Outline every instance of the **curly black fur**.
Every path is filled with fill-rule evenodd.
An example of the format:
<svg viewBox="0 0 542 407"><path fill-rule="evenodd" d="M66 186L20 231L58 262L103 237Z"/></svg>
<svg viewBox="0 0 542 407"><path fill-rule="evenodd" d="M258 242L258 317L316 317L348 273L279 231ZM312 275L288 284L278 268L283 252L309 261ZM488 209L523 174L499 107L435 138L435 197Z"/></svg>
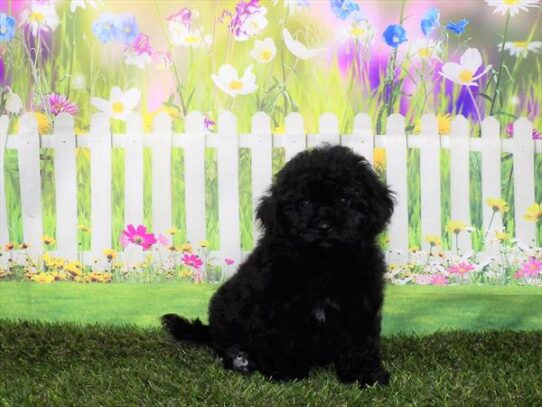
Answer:
<svg viewBox="0 0 542 407"><path fill-rule="evenodd" d="M210 345L224 361L224 367L243 372L258 371L267 376L279 380L304 378L313 366L334 364L339 379L344 382L357 382L361 385L389 382L389 375L382 366L380 343L381 317L385 266L384 257L376 242L376 238L392 216L394 200L390 191L378 178L367 161L346 147L325 146L302 152L286 164L257 208L257 216L263 227L263 234L255 249L231 279L221 286L212 298L209 309L209 326L203 326L199 320L191 322L172 314L162 317L163 325L175 338Z"/></svg>

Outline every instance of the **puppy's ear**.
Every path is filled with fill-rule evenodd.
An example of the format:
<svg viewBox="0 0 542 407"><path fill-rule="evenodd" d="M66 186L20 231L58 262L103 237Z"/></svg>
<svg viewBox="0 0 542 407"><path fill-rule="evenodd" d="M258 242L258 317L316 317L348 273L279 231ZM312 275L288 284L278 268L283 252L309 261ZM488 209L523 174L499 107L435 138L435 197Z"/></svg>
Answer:
<svg viewBox="0 0 542 407"><path fill-rule="evenodd" d="M264 229L269 230L273 229L276 222L276 205L275 201L272 196L271 192L269 192L261 198L258 206L256 210L256 217L260 222Z"/></svg>
<svg viewBox="0 0 542 407"><path fill-rule="evenodd" d="M396 202L393 193L385 183L381 180L368 162L364 159L360 164L362 168L362 181L364 185L368 200L370 213L367 214L368 228L370 232L376 235L382 232L392 217L395 203Z"/></svg>

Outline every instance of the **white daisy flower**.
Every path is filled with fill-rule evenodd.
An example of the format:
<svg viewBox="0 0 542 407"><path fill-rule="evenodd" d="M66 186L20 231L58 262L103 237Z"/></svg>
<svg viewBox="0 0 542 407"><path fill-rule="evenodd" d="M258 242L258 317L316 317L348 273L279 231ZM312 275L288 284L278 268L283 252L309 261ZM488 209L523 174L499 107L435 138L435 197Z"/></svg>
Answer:
<svg viewBox="0 0 542 407"><path fill-rule="evenodd" d="M271 62L274 58L276 54L276 49L275 44L272 38L268 37L262 41L256 40L254 44L254 48L250 51L249 55L253 58L260 63L267 63Z"/></svg>
<svg viewBox="0 0 542 407"><path fill-rule="evenodd" d="M210 44L212 40L211 36L207 36L203 37L200 31L195 29L194 27L190 27L190 28L176 20L172 20L169 24L169 30L172 41L174 45L178 45L186 47L198 48L204 44Z"/></svg>
<svg viewBox="0 0 542 407"><path fill-rule="evenodd" d="M530 42L524 41L507 41L504 45L505 50L509 51L510 55L520 57L526 57L529 52L539 53L542 49L542 41L534 41ZM499 52L501 48L499 45Z"/></svg>
<svg viewBox="0 0 542 407"><path fill-rule="evenodd" d="M475 81L487 73L491 69L491 65L489 65L479 74L475 76L476 72L482 66L482 58L480 52L474 48L468 48L463 54L460 59L460 63L450 62L446 62L442 67L441 75L450 80L461 85L470 86L479 86Z"/></svg>
<svg viewBox="0 0 542 407"><path fill-rule="evenodd" d="M86 9L87 4L91 6L95 11L99 7L103 5L103 0L71 0L70 6L70 10L72 13L76 11L77 7L78 8Z"/></svg>
<svg viewBox="0 0 542 407"><path fill-rule="evenodd" d="M409 49L408 54L411 57L421 59L423 60L428 59L435 59L440 60L439 56L442 50L442 43L429 38L423 37L425 38L419 38L413 41Z"/></svg>
<svg viewBox="0 0 542 407"><path fill-rule="evenodd" d="M504 16L507 12L512 17L519 13L520 10L527 11L529 7L538 7L539 0L484 0L490 6L495 7L494 13L498 13Z"/></svg>
<svg viewBox="0 0 542 407"><path fill-rule="evenodd" d="M234 67L228 64L225 64L219 70L218 75L212 74L211 76L216 86L230 96L235 97L238 95L243 95L252 93L257 90L258 86L255 83L255 76L252 72L252 65L247 68L241 78L238 77L238 73Z"/></svg>
<svg viewBox="0 0 542 407"><path fill-rule="evenodd" d="M289 31L285 27L282 32L284 41L286 46L291 53L297 57L304 60L312 58L316 56L322 52L326 50L326 48L316 48L310 49L300 42L294 39Z"/></svg>
<svg viewBox="0 0 542 407"><path fill-rule="evenodd" d="M265 16L268 10L264 7L260 7L257 12L250 15L245 19L240 28L239 33L235 37L236 40L242 42L247 40L251 37L258 34L265 29L268 24L268 20Z"/></svg>
<svg viewBox="0 0 542 407"><path fill-rule="evenodd" d="M340 42L343 43L349 40L353 40L367 45L373 42L375 35L375 27L367 20L366 19L355 22L348 26L342 26L338 29L337 33L337 37Z"/></svg>
<svg viewBox="0 0 542 407"><path fill-rule="evenodd" d="M49 1L45 2L41 1L32 1L30 9L24 9L20 16L21 25L29 25L33 36L37 35L39 31L54 31L60 23L59 17L56 11L54 1Z"/></svg>
<svg viewBox="0 0 542 407"><path fill-rule="evenodd" d="M110 117L121 120L126 120L128 116L140 101L141 93L137 88L132 88L125 92L116 86L111 89L110 98L109 100L93 97L91 99L91 104L101 111L109 115Z"/></svg>

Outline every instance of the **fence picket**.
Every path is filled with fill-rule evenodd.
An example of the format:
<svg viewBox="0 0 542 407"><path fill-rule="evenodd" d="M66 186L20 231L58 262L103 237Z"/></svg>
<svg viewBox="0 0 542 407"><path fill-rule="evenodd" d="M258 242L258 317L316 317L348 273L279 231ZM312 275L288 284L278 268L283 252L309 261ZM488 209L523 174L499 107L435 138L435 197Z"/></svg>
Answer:
<svg viewBox="0 0 542 407"><path fill-rule="evenodd" d="M470 182L469 151L470 135L468 122L466 118L462 116L457 116L452 120L450 142L450 178L451 220L463 222L470 226L471 222L470 209L470 193L469 188ZM463 254L471 249L472 243L470 234L465 232L461 232L458 237L458 247ZM454 250L456 244L455 239L452 239Z"/></svg>
<svg viewBox="0 0 542 407"><path fill-rule="evenodd" d="M487 117L482 123L482 138L483 142L482 159L482 202L483 228L486 234L485 245L485 251L490 256L496 256L499 252L499 244L495 242L495 231L502 227L502 217L500 212L493 213L493 209L488 206L486 202L490 198L501 198L501 143L499 125L498 120L492 117Z"/></svg>
<svg viewBox="0 0 542 407"><path fill-rule="evenodd" d="M56 231L57 249L58 255L72 261L77 259L78 244L77 227L77 183L76 156L74 126L74 117L66 113L62 113L55 118L54 127L55 156L54 160L55 176L56 202Z"/></svg>
<svg viewBox="0 0 542 407"><path fill-rule="evenodd" d="M405 133L405 124L404 119L401 115L393 114L388 118L387 125L387 134L385 141L387 152L387 181L395 195L397 201L392 219L388 228L389 236L389 253L388 260L393 263L404 262L408 259L408 198L407 179L405 175L407 174L407 139Z"/></svg>
<svg viewBox="0 0 542 407"><path fill-rule="evenodd" d="M260 199L270 185L272 178L272 143L271 124L270 117L263 112L259 112L253 117L252 124L252 135L253 139L251 163L252 191L252 202L253 214L258 204ZM258 241L260 233L260 229L253 215L253 239L254 243Z"/></svg>
<svg viewBox="0 0 542 407"><path fill-rule="evenodd" d="M30 256L35 257L42 254L43 248L41 239L43 234L42 209L41 184L40 161L40 137L38 132L36 119L32 113L24 113L20 119L20 141L18 157L18 161L20 177L21 207L23 222L23 234L24 242L30 245L28 252Z"/></svg>
<svg viewBox="0 0 542 407"><path fill-rule="evenodd" d="M310 148L316 147L322 145L326 143L333 144L339 144L340 141L339 128L337 117L333 114L330 113L326 113L321 115L319 123L319 134L314 134L308 135L307 140L307 147Z"/></svg>
<svg viewBox="0 0 542 407"><path fill-rule="evenodd" d="M205 184L205 168L205 135L204 116L198 112L192 112L187 115L186 120L184 137L186 141L183 154L184 166L185 200L185 220L187 241L194 243L198 243L206 238Z"/></svg>
<svg viewBox="0 0 542 407"><path fill-rule="evenodd" d="M349 147L359 154L365 157L366 160L373 165L374 157L374 137L372 129L372 125L370 117L366 114L359 114L354 117L353 134L351 135L341 137L341 144Z"/></svg>
<svg viewBox="0 0 542 407"><path fill-rule="evenodd" d="M433 115L424 115L421 122L420 149L420 178L421 200L421 218L422 246L423 250L430 250L430 245L425 238L428 235L441 236L441 191L440 186L441 182L440 159L440 137L438 133L437 118Z"/></svg>
<svg viewBox="0 0 542 407"><path fill-rule="evenodd" d="M521 243L525 245L535 245L535 223L527 220L524 217L528 207L535 203L534 184L535 186L534 173L534 144L531 136L533 127L531 122L524 118L517 120L514 124L513 152L514 190L515 220L515 229L516 239Z"/></svg>
<svg viewBox="0 0 542 407"><path fill-rule="evenodd" d="M124 221L125 225L131 224L136 225L143 224L144 213L143 204L143 189L144 169L143 146L143 121L141 116L135 114L131 114L127 123L125 155L125 176Z"/></svg>
<svg viewBox="0 0 542 407"><path fill-rule="evenodd" d="M109 121L108 116L102 113L97 113L92 116L89 138L90 153L91 197L91 249L93 259L98 261L97 268L102 268L106 266L106 262L103 255L103 250L111 248L112 236L111 194L112 180L112 145Z"/></svg>
<svg viewBox="0 0 542 407"><path fill-rule="evenodd" d="M5 153L7 142L7 135L9 123L9 119L7 115L0 116L0 251L9 240L10 240L8 226L7 205L5 191L5 182L4 178L5 174ZM7 260L5 256L0 256L0 264L3 264L3 261Z"/></svg>
<svg viewBox="0 0 542 407"><path fill-rule="evenodd" d="M285 162L289 161L293 156L306 149L307 143L305 134L303 117L299 113L295 112L287 115L285 119L285 134L282 136L283 140L283 146L285 150Z"/></svg>
<svg viewBox="0 0 542 407"><path fill-rule="evenodd" d="M219 216L219 225L220 247L221 256L227 256L231 258L238 264L241 258L240 224L239 209L239 144L237 132L237 121L235 116L230 112L226 111L221 114L218 120L218 142L217 155L218 177L218 193L220 197L218 208Z"/></svg>

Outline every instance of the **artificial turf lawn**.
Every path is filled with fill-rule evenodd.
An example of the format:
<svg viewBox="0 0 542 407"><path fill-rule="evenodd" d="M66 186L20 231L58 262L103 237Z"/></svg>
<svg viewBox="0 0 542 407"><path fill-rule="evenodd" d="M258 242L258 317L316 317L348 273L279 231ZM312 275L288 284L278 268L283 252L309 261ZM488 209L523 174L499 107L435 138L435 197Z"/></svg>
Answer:
<svg viewBox="0 0 542 407"><path fill-rule="evenodd" d="M208 284L196 285L191 283L129 284L91 284L61 283L41 284L25 282L6 282L0 282L0 318L51 321L69 321L87 323L135 324L144 327L159 326L158 317L164 313L175 312L192 318L199 317L206 319L208 300L218 286ZM415 332L425 334L441 330L459 329L472 330L497 329L526 330L542 330L542 287L501 286L464 286L442 287L420 286L388 286L385 299L383 325L384 335Z"/></svg>
<svg viewBox="0 0 542 407"><path fill-rule="evenodd" d="M384 360L393 377L389 386L360 389L354 385L344 385L337 381L332 368L317 369L305 380L280 384L269 381L260 375L243 376L222 369L220 363L209 350L174 342L156 328L110 325L81 325L65 323L21 322L0 320L0 406L82 405L127 406L131 405L220 406L320 406L324 407L347 406L542 406L542 333L504 331L435 333L428 336L392 336L383 339Z"/></svg>

